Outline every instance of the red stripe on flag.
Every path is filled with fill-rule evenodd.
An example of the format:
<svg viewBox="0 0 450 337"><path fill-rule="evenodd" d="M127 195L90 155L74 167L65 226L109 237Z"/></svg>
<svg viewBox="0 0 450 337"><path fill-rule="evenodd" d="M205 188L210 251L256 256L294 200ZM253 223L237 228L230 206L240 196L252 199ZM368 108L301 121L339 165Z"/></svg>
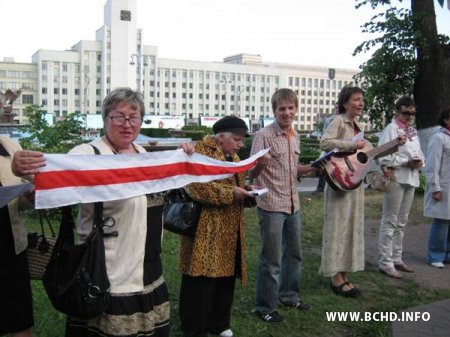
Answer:
<svg viewBox="0 0 450 337"><path fill-rule="evenodd" d="M172 164L142 167L135 167L115 169L87 170L74 170L52 171L37 173L35 177L35 190L45 190L68 187L91 186L120 184L155 180L184 174L197 176L206 175L217 175L231 173L240 173L245 171L254 166L255 162L242 166L232 167L228 167L191 163L182 162Z"/></svg>

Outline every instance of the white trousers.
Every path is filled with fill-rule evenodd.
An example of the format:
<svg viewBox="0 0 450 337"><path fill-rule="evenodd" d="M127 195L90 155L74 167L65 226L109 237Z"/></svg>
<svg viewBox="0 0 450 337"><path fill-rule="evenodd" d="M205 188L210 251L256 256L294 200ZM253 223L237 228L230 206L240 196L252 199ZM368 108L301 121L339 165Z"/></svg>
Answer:
<svg viewBox="0 0 450 337"><path fill-rule="evenodd" d="M402 263L403 240L404 232L410 210L414 197L415 187L407 184L400 184L392 180L388 185L388 191L384 192L383 207L383 213L380 226L378 247L379 255L379 268L393 268L394 264Z"/></svg>

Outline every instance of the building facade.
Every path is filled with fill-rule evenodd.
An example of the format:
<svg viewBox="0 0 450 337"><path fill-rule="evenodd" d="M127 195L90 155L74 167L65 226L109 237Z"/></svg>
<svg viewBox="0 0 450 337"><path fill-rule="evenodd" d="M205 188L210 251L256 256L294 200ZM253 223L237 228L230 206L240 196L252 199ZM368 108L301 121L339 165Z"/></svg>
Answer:
<svg viewBox="0 0 450 337"><path fill-rule="evenodd" d="M159 58L157 47L143 45L143 31L136 26L136 0L108 0L104 7L104 24L96 33L96 41L80 41L69 50L63 51L38 50L32 57L32 64L15 63L8 59L0 63L0 89L22 85L23 92L19 103L15 106L18 122L24 123L23 105L32 103L42 106L43 110L57 119L73 112L80 112L87 115L100 115L102 98L112 89L121 86L128 86L140 91L144 96L147 115L182 117L187 124L196 124L202 117L209 116L219 117L232 114L248 119L252 129L258 128L261 120L273 117L270 99L273 93L279 88L285 87L293 89L299 95L299 112L294 125L298 130L315 130L319 122L332 113L339 91L344 85L352 83L356 70L327 68L263 62L260 55L240 54L227 57L221 62L202 62Z"/></svg>

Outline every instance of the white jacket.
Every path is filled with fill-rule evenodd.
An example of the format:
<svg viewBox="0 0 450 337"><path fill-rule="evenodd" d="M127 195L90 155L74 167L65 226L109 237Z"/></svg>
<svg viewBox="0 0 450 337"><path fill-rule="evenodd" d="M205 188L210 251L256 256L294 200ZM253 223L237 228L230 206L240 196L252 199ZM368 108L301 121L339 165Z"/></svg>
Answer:
<svg viewBox="0 0 450 337"><path fill-rule="evenodd" d="M426 163L426 167L425 174L427 183L426 184L424 203L424 216L432 218L445 219L450 220L450 133L446 128L441 128L432 135L429 142ZM441 191L441 201L436 201L431 198L432 193Z"/></svg>
<svg viewBox="0 0 450 337"><path fill-rule="evenodd" d="M422 160L423 164L425 164L425 160L424 155L421 149L418 136L416 136L411 139L407 139L406 144L399 146L399 151L376 160L380 166L386 166L394 168L394 180L401 184L407 184L416 187L420 186L419 174L419 170L414 170L404 166L413 158L418 158ZM403 134L398 125L394 119L382 132L379 141L378 146L382 145L397 138Z"/></svg>

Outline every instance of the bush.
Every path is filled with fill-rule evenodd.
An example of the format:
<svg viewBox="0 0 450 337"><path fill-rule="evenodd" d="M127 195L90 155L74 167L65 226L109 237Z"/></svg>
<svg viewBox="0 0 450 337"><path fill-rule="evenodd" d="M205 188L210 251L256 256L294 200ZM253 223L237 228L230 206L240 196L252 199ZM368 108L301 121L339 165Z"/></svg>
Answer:
<svg viewBox="0 0 450 337"><path fill-rule="evenodd" d="M253 139L253 137L246 137L244 141L244 146L238 151L238 155L241 160L244 160L250 157L250 153Z"/></svg>
<svg viewBox="0 0 450 337"><path fill-rule="evenodd" d="M425 191L426 181L425 175L421 172L419 177L420 181L420 183L419 187L416 188L416 193L423 195Z"/></svg>
<svg viewBox="0 0 450 337"><path fill-rule="evenodd" d="M169 129L159 128L142 128L140 132L142 134L149 137L156 138L169 138L170 136Z"/></svg>

